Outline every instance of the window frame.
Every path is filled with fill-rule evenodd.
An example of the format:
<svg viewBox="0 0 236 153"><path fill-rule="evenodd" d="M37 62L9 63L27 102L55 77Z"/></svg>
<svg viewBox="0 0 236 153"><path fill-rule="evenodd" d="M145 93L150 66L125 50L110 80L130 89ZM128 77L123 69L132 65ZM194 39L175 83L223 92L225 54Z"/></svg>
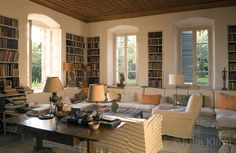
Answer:
<svg viewBox="0 0 236 153"><path fill-rule="evenodd" d="M120 34L115 34L114 37L114 54L115 52L114 57L114 62L115 60L114 68L115 72L114 70L114 76L115 76L113 80L114 84L120 83L116 81L118 80L116 73L118 72L117 67L117 37L121 36L125 36L125 46L124 44L125 52L125 72L124 77L125 75L125 81L124 83L129 86L134 86L138 85L138 37L137 33L118 33ZM128 45L127 47L128 36L131 36L134 35L136 36L136 72L135 70L136 74L136 82L132 84L127 82L128 78L128 50L127 52Z"/></svg>
<svg viewBox="0 0 236 153"><path fill-rule="evenodd" d="M211 28L207 26L198 26L200 27L188 28L179 29L179 51L180 49L179 60L180 61L179 64L180 70L183 75L184 71L183 73L182 55L182 32L185 31L192 31L193 34L192 39L192 47L193 51L192 56L193 63L192 74L192 80L193 78L192 84L187 82L183 84L188 85L196 86L202 89L207 89L212 88L212 35ZM197 84L197 53L196 49L197 44L196 39L197 39L196 34L197 30L202 30L204 29L208 30L208 83L207 85L203 85Z"/></svg>

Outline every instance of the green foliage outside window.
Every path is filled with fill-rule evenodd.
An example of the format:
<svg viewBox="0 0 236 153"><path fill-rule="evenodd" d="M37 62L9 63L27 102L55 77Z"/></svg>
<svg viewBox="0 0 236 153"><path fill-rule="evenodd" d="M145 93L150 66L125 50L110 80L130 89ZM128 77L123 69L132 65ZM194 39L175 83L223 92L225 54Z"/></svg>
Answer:
<svg viewBox="0 0 236 153"><path fill-rule="evenodd" d="M42 86L42 84L41 79L42 81L41 75L42 71L41 70L41 60L42 62L41 55L42 47L42 43L39 43L33 42L32 47L32 87L37 87Z"/></svg>

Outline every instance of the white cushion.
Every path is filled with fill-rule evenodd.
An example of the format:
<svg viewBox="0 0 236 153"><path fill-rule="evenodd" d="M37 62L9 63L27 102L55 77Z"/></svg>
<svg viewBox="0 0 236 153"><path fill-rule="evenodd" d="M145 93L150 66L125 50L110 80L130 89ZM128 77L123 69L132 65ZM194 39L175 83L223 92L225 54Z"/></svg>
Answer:
<svg viewBox="0 0 236 153"><path fill-rule="evenodd" d="M201 110L200 115L203 116L214 116L215 114L214 109L211 107L202 107Z"/></svg>
<svg viewBox="0 0 236 153"><path fill-rule="evenodd" d="M217 121L216 125L218 129L221 128L235 128L236 126L236 111L221 109L215 108L216 117L216 121Z"/></svg>
<svg viewBox="0 0 236 153"><path fill-rule="evenodd" d="M82 109L90 107L94 105L93 103L83 102L79 102L81 103L71 104L71 108L77 108Z"/></svg>
<svg viewBox="0 0 236 153"><path fill-rule="evenodd" d="M137 97L137 94L135 93L121 93L121 102L131 102L136 101Z"/></svg>

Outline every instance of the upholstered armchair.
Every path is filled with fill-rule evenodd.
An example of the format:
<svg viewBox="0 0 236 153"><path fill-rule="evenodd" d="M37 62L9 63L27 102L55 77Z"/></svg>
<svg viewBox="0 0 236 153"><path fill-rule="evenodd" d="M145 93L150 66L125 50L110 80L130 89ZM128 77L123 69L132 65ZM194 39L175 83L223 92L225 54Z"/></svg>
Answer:
<svg viewBox="0 0 236 153"><path fill-rule="evenodd" d="M195 123L196 120L200 113L201 107L202 107L202 103L201 96L198 94L194 94L190 96L187 106L184 112L180 112L171 110L166 111L162 110L157 111L156 113L161 114L163 118L162 125L162 135L167 135L181 138L188 139L192 139L193 137L193 130Z"/></svg>
<svg viewBox="0 0 236 153"><path fill-rule="evenodd" d="M122 127L118 129L113 133L102 140L94 144L96 153L106 152L110 153L155 153L161 150L162 148L161 126L161 123L162 119L161 115L155 114L152 117L147 120L145 119L137 119L131 118L122 120L126 122Z"/></svg>

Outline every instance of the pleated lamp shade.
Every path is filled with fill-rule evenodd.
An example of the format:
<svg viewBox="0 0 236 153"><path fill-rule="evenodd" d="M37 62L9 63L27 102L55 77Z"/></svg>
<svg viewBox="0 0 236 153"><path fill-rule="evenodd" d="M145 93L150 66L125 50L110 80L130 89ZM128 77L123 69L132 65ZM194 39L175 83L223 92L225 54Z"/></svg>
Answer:
<svg viewBox="0 0 236 153"><path fill-rule="evenodd" d="M58 77L48 77L44 88L43 92L50 92L48 93L58 92L64 90L64 89L61 82Z"/></svg>
<svg viewBox="0 0 236 153"><path fill-rule="evenodd" d="M101 84L91 84L89 85L88 96L88 102L97 103L99 103L104 102L105 98L104 86Z"/></svg>
<svg viewBox="0 0 236 153"><path fill-rule="evenodd" d="M169 85L182 85L184 82L184 78L183 74L169 74Z"/></svg>

